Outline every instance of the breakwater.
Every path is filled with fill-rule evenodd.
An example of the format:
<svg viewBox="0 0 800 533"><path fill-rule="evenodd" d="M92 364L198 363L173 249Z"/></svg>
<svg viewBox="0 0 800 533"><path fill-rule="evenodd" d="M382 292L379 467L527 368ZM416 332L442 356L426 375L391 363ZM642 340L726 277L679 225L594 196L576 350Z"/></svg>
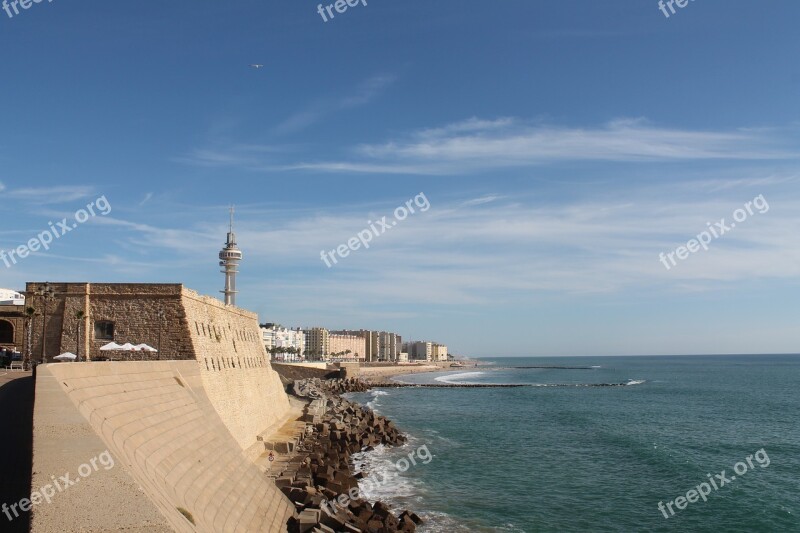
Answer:
<svg viewBox="0 0 800 533"><path fill-rule="evenodd" d="M357 453L372 450L377 445L398 446L406 443L406 438L392 422L368 409L340 397L343 393L369 391L369 385L354 379L322 380L314 378L294 381L291 393L309 402L305 410L306 433L288 464L275 482L283 492L294 504L299 514L289 525L289 533L298 533L317 529L339 531L414 532L421 519L415 514L407 510L397 514L382 501L371 504L359 495L358 480L362 474L354 474L352 455Z"/></svg>
<svg viewBox="0 0 800 533"><path fill-rule="evenodd" d="M371 383L371 388L520 388L543 387L620 387L640 384L643 382L637 381L621 383L571 383L549 384L493 384L447 383L435 383L417 384L394 382L387 382Z"/></svg>

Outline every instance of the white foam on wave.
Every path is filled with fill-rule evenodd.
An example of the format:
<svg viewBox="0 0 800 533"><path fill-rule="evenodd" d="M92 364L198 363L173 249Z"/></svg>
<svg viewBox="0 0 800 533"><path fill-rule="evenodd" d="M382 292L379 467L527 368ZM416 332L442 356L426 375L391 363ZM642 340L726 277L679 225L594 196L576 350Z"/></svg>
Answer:
<svg viewBox="0 0 800 533"><path fill-rule="evenodd" d="M591 368L596 369L602 368L602 366L600 365L593 365L595 366L591 366Z"/></svg>
<svg viewBox="0 0 800 533"><path fill-rule="evenodd" d="M630 379L626 385L629 386L644 384L646 381L647 380L636 380Z"/></svg>
<svg viewBox="0 0 800 533"><path fill-rule="evenodd" d="M463 381L458 381L460 380L472 378L481 376L485 375L485 372L468 372L464 373L459 373L450 375L442 376L435 378L435 381L448 384L456 384L463 383Z"/></svg>
<svg viewBox="0 0 800 533"><path fill-rule="evenodd" d="M397 468L397 461L402 458L407 458L409 453L416 449L416 443L420 440L411 438L404 446L388 448L382 444L369 452L353 454L352 458L355 472L363 472L367 475L358 482L361 496L372 502L379 500L402 507L413 507L410 501L424 498L425 492L424 484L420 479L408 475ZM409 470L427 467L419 459L416 465L409 464Z"/></svg>
<svg viewBox="0 0 800 533"><path fill-rule="evenodd" d="M389 394L388 392L381 390L374 390L370 392L372 399L366 402L365 406L373 411L378 412L376 407L380 406L379 399L383 396L388 396Z"/></svg>

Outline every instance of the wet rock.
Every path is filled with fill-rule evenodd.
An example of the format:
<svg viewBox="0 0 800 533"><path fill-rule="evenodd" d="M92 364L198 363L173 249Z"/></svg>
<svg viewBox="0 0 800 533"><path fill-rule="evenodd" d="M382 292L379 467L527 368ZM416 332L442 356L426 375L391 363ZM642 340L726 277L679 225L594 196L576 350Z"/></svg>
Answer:
<svg viewBox="0 0 800 533"><path fill-rule="evenodd" d="M365 473L354 474L355 466L352 462L352 454L372 450L378 445L394 446L403 444L406 439L392 422L368 409L340 397L343 393L369 391L369 386L356 378L323 380L315 378L293 382L291 389L295 395L310 400L303 417L307 423L305 435L295 451L296 455L290 462L291 468L279 474L279 482L282 490L298 509L299 516L290 526L290 532L329 531L392 533L400 531L413 532L421 521L417 515L408 511L396 516L387 504L379 501L372 505L359 497L358 479L364 479Z"/></svg>

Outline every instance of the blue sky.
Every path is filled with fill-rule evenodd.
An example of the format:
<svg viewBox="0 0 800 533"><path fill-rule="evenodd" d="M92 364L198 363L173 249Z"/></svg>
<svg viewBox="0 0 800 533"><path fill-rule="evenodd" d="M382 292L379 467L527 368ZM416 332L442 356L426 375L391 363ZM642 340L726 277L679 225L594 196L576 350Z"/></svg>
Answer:
<svg viewBox="0 0 800 533"><path fill-rule="evenodd" d="M394 330L408 338L448 343L452 352L473 356L737 353L799 352L798 303L800 299L800 130L799 3L791 1L696 0L666 19L655 1L367 1L324 23L314 2L67 2L38 3L10 18L0 10L0 59L5 90L0 121L0 192L5 212L0 229L0 249L12 250L102 195L113 206L56 241L47 253L38 252L8 268L0 262L0 287L23 288L26 281L181 282L202 293L216 295L223 284L216 257L225 237L228 204L237 205L237 235L245 256L239 279L239 304L283 325ZM328 269L319 253L334 248L422 192L431 205ZM761 194L769 206L667 271L659 259Z"/></svg>

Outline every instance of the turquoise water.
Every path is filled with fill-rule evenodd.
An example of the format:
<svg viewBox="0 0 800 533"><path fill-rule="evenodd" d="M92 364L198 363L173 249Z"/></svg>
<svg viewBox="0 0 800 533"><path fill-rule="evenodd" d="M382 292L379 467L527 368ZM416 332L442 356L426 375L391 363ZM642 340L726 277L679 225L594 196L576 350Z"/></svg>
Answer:
<svg viewBox="0 0 800 533"><path fill-rule="evenodd" d="M427 518L426 532L645 531L711 532L800 531L800 389L800 356L696 356L684 357L555 358L493 359L487 368L399 377L406 382L433 382L566 384L613 383L644 380L642 384L620 387L542 387L495 389L395 389L352 395L394 421L413 438L405 448L372 452L362 460L372 482L363 485L368 496L415 510ZM685 494L725 470L729 483L682 510L673 505L674 516L667 519L657 507ZM426 464L420 461L390 480L382 476L397 460L424 445L435 457ZM501 368L530 365L601 366L587 370L521 369ZM738 477L733 470L738 461L747 471Z"/></svg>

